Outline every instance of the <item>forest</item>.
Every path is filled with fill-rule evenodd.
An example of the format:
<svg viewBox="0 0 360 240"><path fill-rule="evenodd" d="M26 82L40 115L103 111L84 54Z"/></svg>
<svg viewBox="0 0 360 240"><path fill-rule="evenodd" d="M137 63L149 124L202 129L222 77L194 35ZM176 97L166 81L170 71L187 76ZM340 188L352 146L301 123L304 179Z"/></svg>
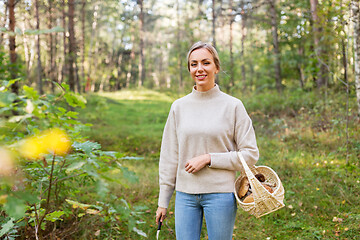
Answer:
<svg viewBox="0 0 360 240"><path fill-rule="evenodd" d="M232 239L358 239L360 235L360 210L358 197L360 188L360 4L358 0L141 0L0 0L0 239L155 239L157 227L155 221L159 189L158 168L162 133L172 102L191 92L194 83L187 69L187 52L194 43L200 41L209 42L217 49L221 62L221 70L215 79L221 90L241 100L253 122L260 152L259 165L269 166L277 172L285 189L284 208L258 219L239 208ZM173 196L159 239L175 239L174 200ZM208 239L205 226L202 230L201 239Z"/></svg>

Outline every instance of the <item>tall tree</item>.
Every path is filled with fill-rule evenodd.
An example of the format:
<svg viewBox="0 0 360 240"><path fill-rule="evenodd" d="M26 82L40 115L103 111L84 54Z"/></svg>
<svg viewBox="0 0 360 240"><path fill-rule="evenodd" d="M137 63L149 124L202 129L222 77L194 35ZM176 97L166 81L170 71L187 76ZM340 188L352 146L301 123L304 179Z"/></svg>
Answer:
<svg viewBox="0 0 360 240"><path fill-rule="evenodd" d="M56 71L55 51L56 45L54 47L54 33L50 33L49 35L48 33L49 41L49 46L48 51L50 56L49 60L48 75L50 77L51 83L51 87L53 93L55 90L56 75L57 75L55 71ZM51 29L53 28L53 16L54 12L53 5L53 0L48 0L48 24L48 28Z"/></svg>
<svg viewBox="0 0 360 240"><path fill-rule="evenodd" d="M43 90L42 73L41 55L40 40L40 34L36 34L36 38L37 54L37 84L38 90L40 94L43 94ZM36 24L36 28L39 32L40 28L39 9L39 0L35 0L35 8Z"/></svg>
<svg viewBox="0 0 360 240"><path fill-rule="evenodd" d="M324 59L320 59L323 57L323 51L320 40L322 35L322 28L321 26L322 24L318 14L318 4L319 6L318 0L310 0L310 6L312 22L312 30L314 38L314 42L315 52L317 60L317 66L318 70L317 73L316 84L318 88L321 88L327 84L327 73L326 68L324 64Z"/></svg>
<svg viewBox="0 0 360 240"><path fill-rule="evenodd" d="M86 0L82 0L81 15L81 34L82 34L80 47L81 51L81 78L83 82L85 78L85 71L84 67L85 63L85 17L86 13L85 9L86 5Z"/></svg>
<svg viewBox="0 0 360 240"><path fill-rule="evenodd" d="M355 84L357 100L358 112L358 116L360 119L360 5L359 1L355 0L352 0L351 3L352 12L353 16L354 36L354 66L355 74L354 72L355 78Z"/></svg>
<svg viewBox="0 0 360 240"><path fill-rule="evenodd" d="M15 34L11 34L9 37L9 45L10 57L11 67L10 72L12 80L17 78L17 69L16 64L17 60L16 47L16 41ZM14 0L10 0L8 1L9 19L9 31L14 33L15 31L15 6L18 2ZM11 87L13 93L18 94L19 92L19 83L17 80Z"/></svg>
<svg viewBox="0 0 360 240"><path fill-rule="evenodd" d="M75 39L74 20L75 4L75 0L68 0L68 19L69 39L69 50L68 55L69 63L68 61L69 75L69 84L70 90L75 91L76 82L76 75L75 77L76 71L76 66L75 68L76 60L76 43Z"/></svg>
<svg viewBox="0 0 360 240"><path fill-rule="evenodd" d="M212 0L212 37L213 45L216 49L216 13L215 4L215 0Z"/></svg>
<svg viewBox="0 0 360 240"><path fill-rule="evenodd" d="M63 34L63 64L62 69L61 80L62 82L65 81L65 76L67 75L68 71L68 65L67 48L67 38L66 34L67 34L66 28L67 30L66 23L66 13L65 8L66 4L66 0L63 0L62 3L62 23L64 31Z"/></svg>
<svg viewBox="0 0 360 240"><path fill-rule="evenodd" d="M276 0L268 0L271 26L272 37L273 41L274 56L275 60L274 62L275 68L275 72L276 88L278 92L282 91L282 86L281 65L281 60L279 43L278 30L278 16L276 8Z"/></svg>
<svg viewBox="0 0 360 240"><path fill-rule="evenodd" d="M144 46L144 4L143 0L138 0L138 4L140 8L139 25L139 30L140 48L139 75L139 81L138 85L141 86L143 86L145 79L145 73L146 73L145 69L145 65Z"/></svg>
<svg viewBox="0 0 360 240"><path fill-rule="evenodd" d="M233 8L233 1L231 0L229 0L229 43L230 61L230 85L228 86L232 87L235 85L234 82L234 77L235 79L234 72L234 66L233 47L233 25L234 21Z"/></svg>
<svg viewBox="0 0 360 240"><path fill-rule="evenodd" d="M180 21L181 15L180 4L180 0L178 0L176 1L176 5L177 11L176 9L177 15L177 39L176 39L178 54L178 59L179 77L179 91L181 91L183 87L183 70L182 72L183 64L183 59L181 53L182 53L181 40L181 25Z"/></svg>

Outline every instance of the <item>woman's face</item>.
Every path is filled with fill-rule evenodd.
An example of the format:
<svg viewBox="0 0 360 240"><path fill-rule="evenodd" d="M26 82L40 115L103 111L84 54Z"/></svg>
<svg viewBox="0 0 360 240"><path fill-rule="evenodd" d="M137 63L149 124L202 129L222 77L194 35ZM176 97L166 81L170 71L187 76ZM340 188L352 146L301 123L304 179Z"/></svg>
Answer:
<svg viewBox="0 0 360 240"><path fill-rule="evenodd" d="M199 91L207 91L214 87L215 83L215 75L219 72L214 62L214 59L212 55L208 50L204 48L194 50L189 56L190 74L194 80L196 84L196 89Z"/></svg>

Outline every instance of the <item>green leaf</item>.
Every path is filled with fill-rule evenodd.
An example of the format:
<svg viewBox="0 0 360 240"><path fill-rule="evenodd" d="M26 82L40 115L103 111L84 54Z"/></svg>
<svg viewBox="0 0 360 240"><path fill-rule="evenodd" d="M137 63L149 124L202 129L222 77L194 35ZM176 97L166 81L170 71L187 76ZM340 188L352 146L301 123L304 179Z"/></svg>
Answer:
<svg viewBox="0 0 360 240"><path fill-rule="evenodd" d="M65 201L72 205L73 208L79 208L85 210L88 208L92 206L92 205L80 203L79 202L68 199L65 199Z"/></svg>
<svg viewBox="0 0 360 240"><path fill-rule="evenodd" d="M104 197L106 196L109 191L108 186L107 188L108 184L106 182L100 179L96 183L96 189L99 196Z"/></svg>
<svg viewBox="0 0 360 240"><path fill-rule="evenodd" d="M99 154L101 156L109 156L115 158L117 157L117 152L113 151L100 151Z"/></svg>
<svg viewBox="0 0 360 240"><path fill-rule="evenodd" d="M5 92L0 94L0 107L3 107L11 104L12 103L13 103L17 96L16 95L16 94L9 92Z"/></svg>
<svg viewBox="0 0 360 240"><path fill-rule="evenodd" d="M49 221L54 222L58 220L59 220L63 221L64 220L60 218L63 214L64 216L64 211L55 211L46 215L45 220Z"/></svg>
<svg viewBox="0 0 360 240"><path fill-rule="evenodd" d="M74 149L75 148L77 150L83 151L85 154L90 155L90 153L94 150L100 149L101 147L101 145L95 142L94 142L87 141L82 143L78 142L74 142L72 145Z"/></svg>
<svg viewBox="0 0 360 240"><path fill-rule="evenodd" d="M13 219L18 219L24 216L26 211L26 206L23 200L16 198L12 196L7 197L7 201L4 205L4 209L9 216L15 218Z"/></svg>
<svg viewBox="0 0 360 240"><path fill-rule="evenodd" d="M138 178L135 174L135 173L129 170L127 170L129 169L125 167L121 167L121 172L122 170L123 175L126 179L130 181L130 183L136 183L138 182Z"/></svg>
<svg viewBox="0 0 360 240"><path fill-rule="evenodd" d="M66 172L68 173L80 168L86 163L82 161L80 162L76 162L72 164L67 168Z"/></svg>
<svg viewBox="0 0 360 240"><path fill-rule="evenodd" d="M25 85L24 84L23 89L25 96L31 99L36 100L40 97L39 96L36 90L34 90L34 88L29 87Z"/></svg>
<svg viewBox="0 0 360 240"><path fill-rule="evenodd" d="M15 226L14 222L14 218L11 218L9 221L1 226L2 228L0 232L0 237L4 236L7 233Z"/></svg>

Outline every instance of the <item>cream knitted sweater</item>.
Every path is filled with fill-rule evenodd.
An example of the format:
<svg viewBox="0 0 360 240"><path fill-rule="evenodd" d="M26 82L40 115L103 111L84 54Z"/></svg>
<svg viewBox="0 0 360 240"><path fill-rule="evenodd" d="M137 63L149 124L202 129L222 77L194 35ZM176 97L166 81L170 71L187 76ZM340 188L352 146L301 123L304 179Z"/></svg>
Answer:
<svg viewBox="0 0 360 240"><path fill-rule="evenodd" d="M160 190L158 204L159 207L167 208L174 190L192 194L209 193L222 192L220 193L233 192L236 172L242 169L241 163L237 156L236 151L240 151L249 166L253 165L257 162L259 155L254 131L251 120L248 115L241 101L220 91L219 87L218 85L206 92L200 92L194 89L191 93L177 100L172 104L164 130L163 135L160 155L159 170L159 178ZM185 165L186 161L194 157L208 153L211 155L211 165L206 167L195 173L189 173L185 171Z"/></svg>

